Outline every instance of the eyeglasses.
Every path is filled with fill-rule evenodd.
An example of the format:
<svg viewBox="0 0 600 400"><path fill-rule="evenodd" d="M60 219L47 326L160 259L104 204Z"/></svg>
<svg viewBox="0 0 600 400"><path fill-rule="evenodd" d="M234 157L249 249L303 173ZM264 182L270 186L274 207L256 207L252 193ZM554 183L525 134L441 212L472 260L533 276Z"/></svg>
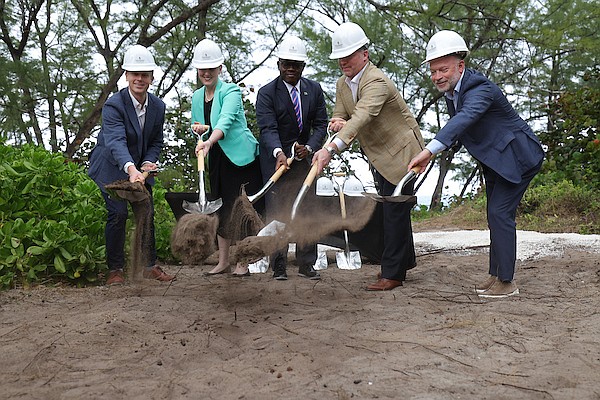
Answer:
<svg viewBox="0 0 600 400"><path fill-rule="evenodd" d="M304 67L305 63L301 61L283 60L279 60L279 63L283 69L300 69Z"/></svg>

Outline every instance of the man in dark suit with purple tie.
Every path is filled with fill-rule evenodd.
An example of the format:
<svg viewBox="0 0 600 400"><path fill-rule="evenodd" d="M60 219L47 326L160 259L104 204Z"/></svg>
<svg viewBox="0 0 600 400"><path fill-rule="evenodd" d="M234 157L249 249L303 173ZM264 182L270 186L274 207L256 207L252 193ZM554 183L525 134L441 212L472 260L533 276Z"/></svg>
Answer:
<svg viewBox="0 0 600 400"><path fill-rule="evenodd" d="M292 155L292 149L296 159L285 175L266 195L266 206L268 219L273 219L283 212L290 213L293 197L281 195L285 193L297 193L299 189L298 182L302 181L310 169L310 162L313 152L321 148L326 132L328 119L323 91L319 83L302 77L302 73L307 59L305 43L295 36L289 36L280 43L278 50L278 65L280 76L270 82L259 90L256 103L257 122L260 129L259 143L260 147L259 154L262 173L265 183L279 167L286 164L287 158ZM310 279L320 279L320 275L313 267L317 257L316 243L306 246L298 247L296 251L296 261L299 267L298 275ZM276 280L286 280L287 248L272 254L270 262Z"/></svg>

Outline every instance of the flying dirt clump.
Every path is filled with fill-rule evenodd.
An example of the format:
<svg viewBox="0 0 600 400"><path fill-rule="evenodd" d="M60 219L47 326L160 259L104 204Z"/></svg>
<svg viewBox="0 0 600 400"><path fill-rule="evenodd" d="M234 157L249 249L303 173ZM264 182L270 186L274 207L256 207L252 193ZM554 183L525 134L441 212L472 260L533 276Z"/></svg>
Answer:
<svg viewBox="0 0 600 400"><path fill-rule="evenodd" d="M262 219L252 204L249 200L244 187L242 187L240 196L236 200L232 207L229 226L230 228L231 237L234 241L238 241L250 236L255 236L265 225Z"/></svg>
<svg viewBox="0 0 600 400"><path fill-rule="evenodd" d="M218 223L218 217L212 215L196 214L186 214L181 217L173 231L171 237L171 243L172 253L182 261L187 264L199 265L216 250L215 241Z"/></svg>

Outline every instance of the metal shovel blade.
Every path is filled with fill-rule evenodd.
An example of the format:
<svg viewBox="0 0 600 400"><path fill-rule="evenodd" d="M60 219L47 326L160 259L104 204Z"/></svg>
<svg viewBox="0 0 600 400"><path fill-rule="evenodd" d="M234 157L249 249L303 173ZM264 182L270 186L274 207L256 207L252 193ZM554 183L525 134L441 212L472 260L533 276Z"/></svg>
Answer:
<svg viewBox="0 0 600 400"><path fill-rule="evenodd" d="M182 203L182 208L189 213L196 214L211 214L217 211L221 207L223 203L221 198L213 201L207 201L204 186L204 155L201 150L198 155L199 184L199 191L198 202L195 203L184 200Z"/></svg>
<svg viewBox="0 0 600 400"><path fill-rule="evenodd" d="M286 165L281 165L277 171L271 176L267 182L256 194L247 196L249 201L253 204L261 198L262 198L287 170ZM292 157L287 159L287 168L292 164L293 160L294 153L292 151Z"/></svg>
<svg viewBox="0 0 600 400"><path fill-rule="evenodd" d="M336 252L336 263L338 268L342 269L351 270L360 269L362 267L360 253L356 251L353 251L348 253L344 252Z"/></svg>
<svg viewBox="0 0 600 400"><path fill-rule="evenodd" d="M218 200L207 202L202 203L198 202L191 202L183 200L182 204L182 208L189 213L196 214L211 214L217 211L222 205L222 198L216 199Z"/></svg>
<svg viewBox="0 0 600 400"><path fill-rule="evenodd" d="M361 260L359 252L354 251L352 253L350 249L347 229L344 229L345 251L336 253L336 261L338 268L343 269L357 269L361 268ZM338 183L340 203L341 212L342 220L345 221L346 219L346 212L345 197L342 186Z"/></svg>
<svg viewBox="0 0 600 400"><path fill-rule="evenodd" d="M317 163L314 163L309 172L303 183L301 188L293 204L292 209L291 216L291 220L294 220L298 210L299 206L309 189L316 176L318 167Z"/></svg>
<svg viewBox="0 0 600 400"><path fill-rule="evenodd" d="M388 202L407 203L414 202L416 205L416 196L412 195L401 195L403 189L406 184L416 178L419 171L419 167L415 167L406 174L398 184L390 196L384 196L374 193L362 192L363 196L367 197L373 200L380 202Z"/></svg>
<svg viewBox="0 0 600 400"><path fill-rule="evenodd" d="M417 197L413 195L384 196L375 193L363 192L363 196L367 197L375 201L380 202L388 202L405 203L409 203L414 202L416 205Z"/></svg>

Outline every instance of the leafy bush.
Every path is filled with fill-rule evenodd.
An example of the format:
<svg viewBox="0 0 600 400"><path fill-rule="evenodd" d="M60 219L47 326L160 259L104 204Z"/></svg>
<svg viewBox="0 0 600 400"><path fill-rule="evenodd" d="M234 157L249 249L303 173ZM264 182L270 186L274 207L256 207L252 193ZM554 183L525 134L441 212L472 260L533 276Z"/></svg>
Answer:
<svg viewBox="0 0 600 400"><path fill-rule="evenodd" d="M176 219L165 198L167 190L163 188L160 179L156 179L156 183L153 189L153 193L155 212L155 216L154 220L155 224L155 231L157 255L158 259L165 262L171 262L175 261L172 254L170 242L171 234L176 224Z"/></svg>
<svg viewBox="0 0 600 400"><path fill-rule="evenodd" d="M519 214L530 229L537 230L541 232L572 232L584 234L600 233L600 200L595 189L591 189L586 186L575 186L572 181L562 180L557 182L553 181L554 175L541 175L536 178L536 184L528 189L524 196L519 209Z"/></svg>
<svg viewBox="0 0 600 400"><path fill-rule="evenodd" d="M576 90L563 92L556 102L550 104L550 114L553 120L552 128L547 132L540 133L540 138L547 149L547 161L544 166L544 171L553 175L556 181L563 179L579 183L577 185L600 190L600 134L598 130L600 123L600 69L597 65L584 72L584 78L581 86Z"/></svg>
<svg viewBox="0 0 600 400"><path fill-rule="evenodd" d="M12 147L0 145L0 289L20 284L25 286L46 281L66 281L79 285L97 281L99 274L106 271L104 230L106 218L106 209L99 189L81 166L66 161L64 157L35 146ZM157 255L160 260L171 261L170 236L175 223L175 218L165 199L166 191L157 179L153 192L154 196ZM133 215L131 212L128 223L129 237L134 233Z"/></svg>
<svg viewBox="0 0 600 400"><path fill-rule="evenodd" d="M66 279L78 284L95 281L104 268L104 228L105 212L104 203L94 182L89 179L80 166L68 162L59 154L53 154L39 147L28 145L21 147L0 146L0 287L10 287L19 283L25 285L50 279Z"/></svg>

